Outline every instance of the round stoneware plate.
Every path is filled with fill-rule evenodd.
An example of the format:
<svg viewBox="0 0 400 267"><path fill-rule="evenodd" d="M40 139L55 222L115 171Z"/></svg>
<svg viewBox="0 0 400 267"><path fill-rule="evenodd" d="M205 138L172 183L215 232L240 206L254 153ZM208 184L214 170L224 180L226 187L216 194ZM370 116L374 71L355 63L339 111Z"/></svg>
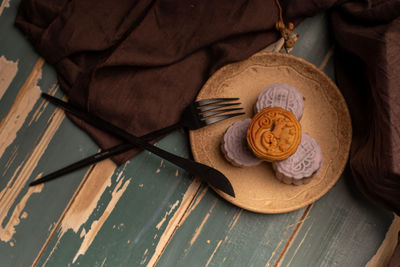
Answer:
<svg viewBox="0 0 400 267"><path fill-rule="evenodd" d="M244 61L226 66L215 73L207 82L198 95L197 100L222 97L239 97L246 114L233 118L190 132L190 141L193 154L195 160L213 167L224 173L231 183L236 194L235 198L215 189L216 192L228 201L244 209L261 213L282 213L299 209L312 203L324 195L338 180L346 164L350 147L352 132L350 117L344 98L336 86L327 75L310 63L300 58L286 54L261 52ZM243 168L232 166L224 157L220 149L221 140L225 131L234 121L253 116L253 107L260 92L266 87L274 83L287 83L298 88L305 100L305 109L300 123L303 131L316 139L321 148L323 155L323 162L320 171L308 184L299 186L285 184L276 179L270 163L265 162L255 167Z"/></svg>

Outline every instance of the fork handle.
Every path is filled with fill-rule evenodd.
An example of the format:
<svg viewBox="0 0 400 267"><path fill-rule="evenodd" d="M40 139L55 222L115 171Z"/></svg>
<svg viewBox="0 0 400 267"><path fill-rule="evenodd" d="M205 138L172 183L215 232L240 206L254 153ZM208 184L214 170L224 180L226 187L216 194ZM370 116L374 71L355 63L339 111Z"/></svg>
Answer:
<svg viewBox="0 0 400 267"><path fill-rule="evenodd" d="M125 152L135 148L135 146L130 143L123 143L121 144L120 144L105 150L99 152L82 160L82 161L87 160L92 160L91 164L95 163L100 161ZM158 130L156 130L141 137L139 137L145 141L150 141L157 138L169 133L180 128L182 124L178 123L168 126ZM82 166L83 167L86 165Z"/></svg>
<svg viewBox="0 0 400 267"><path fill-rule="evenodd" d="M46 182L58 178L63 175L67 174L82 168L119 154L123 153L132 149L136 147L129 143L123 143L102 151L71 164L58 170L48 174L30 183L30 186L32 186ZM181 127L181 123L177 123L166 127L152 132L141 137L142 138L147 141L160 137L165 134L169 133Z"/></svg>

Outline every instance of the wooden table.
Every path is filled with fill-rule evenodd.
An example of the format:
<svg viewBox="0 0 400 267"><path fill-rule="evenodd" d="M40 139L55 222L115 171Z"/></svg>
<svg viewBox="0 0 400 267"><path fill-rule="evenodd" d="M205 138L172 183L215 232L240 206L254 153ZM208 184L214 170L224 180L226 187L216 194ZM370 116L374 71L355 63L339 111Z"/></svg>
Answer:
<svg viewBox="0 0 400 267"><path fill-rule="evenodd" d="M390 258L399 227L399 219L392 214L368 203L350 186L349 175L344 173L338 183L322 198L310 206L290 213L274 215L256 214L239 208L225 201L205 185L194 179L185 172L145 151L119 168L109 160L70 174L61 179L28 189L28 183L40 175L50 172L98 151L98 147L89 137L66 118L62 111L40 99L40 92L49 92L62 97L54 69L38 55L14 24L18 1L3 0L0 7L0 252L0 266L28 266L34 264L42 266L134 266L145 265L154 266L362 266L382 266ZM301 36L292 53L313 63L334 79L333 49L327 29L327 15L322 14L304 21L296 30ZM190 157L188 138L182 131L176 131L159 142L158 146L182 156Z"/></svg>

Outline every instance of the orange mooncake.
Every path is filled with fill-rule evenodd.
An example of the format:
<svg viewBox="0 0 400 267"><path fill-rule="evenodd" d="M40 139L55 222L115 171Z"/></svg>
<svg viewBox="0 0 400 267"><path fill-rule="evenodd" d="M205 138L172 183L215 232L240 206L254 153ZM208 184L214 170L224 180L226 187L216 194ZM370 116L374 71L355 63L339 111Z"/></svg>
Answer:
<svg viewBox="0 0 400 267"><path fill-rule="evenodd" d="M301 140L301 127L294 114L280 107L269 107L263 109L253 117L247 130L246 138L249 147L255 155L259 158L269 162L284 160L296 152Z"/></svg>

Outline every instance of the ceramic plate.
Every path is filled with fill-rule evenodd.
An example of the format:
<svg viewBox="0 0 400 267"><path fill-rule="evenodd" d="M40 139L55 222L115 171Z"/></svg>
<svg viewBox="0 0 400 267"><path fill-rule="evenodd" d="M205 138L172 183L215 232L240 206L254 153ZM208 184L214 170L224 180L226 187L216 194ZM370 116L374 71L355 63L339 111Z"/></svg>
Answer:
<svg viewBox="0 0 400 267"><path fill-rule="evenodd" d="M261 52L244 61L226 66L215 73L207 82L198 94L197 100L220 97L239 97L247 114L190 132L190 141L193 154L195 160L213 167L225 174L232 184L236 195L235 199L218 190L214 190L228 201L244 209L261 213L283 213L302 208L312 203L324 195L339 180L347 161L350 147L352 132L350 117L344 98L335 84L320 70L310 63L300 58L286 54ZM274 83L288 83L298 88L305 100L305 109L300 123L303 131L316 139L321 148L323 155L323 164L318 174L308 184L299 186L284 184L276 179L270 163L263 163L259 166L248 168L235 167L226 161L220 149L221 140L226 129L235 121L253 116L253 107L260 92L266 87Z"/></svg>

